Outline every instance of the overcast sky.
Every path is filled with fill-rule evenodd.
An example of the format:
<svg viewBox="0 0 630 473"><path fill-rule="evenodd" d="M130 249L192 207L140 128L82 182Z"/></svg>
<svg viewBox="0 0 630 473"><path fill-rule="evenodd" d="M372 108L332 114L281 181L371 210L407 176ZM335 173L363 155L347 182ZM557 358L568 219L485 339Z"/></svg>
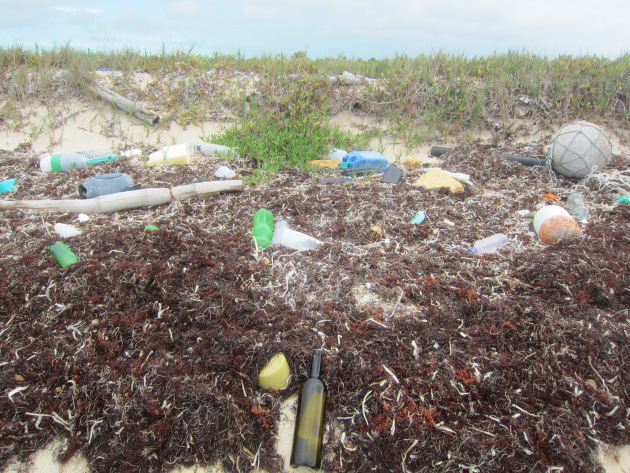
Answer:
<svg viewBox="0 0 630 473"><path fill-rule="evenodd" d="M630 0L364 0L209 0L111 0L103 1L81 0L0 0L0 46L13 46L49 48L69 44L76 49L115 50L131 49L150 53L161 51L163 44L169 52L179 50L206 55L216 52L230 54L239 52L248 57L280 54L289 55L302 50L311 58L346 56L350 58L392 57L397 54L415 56L439 51L471 57L516 50L552 57L560 55L594 55L614 59L630 50Z"/></svg>

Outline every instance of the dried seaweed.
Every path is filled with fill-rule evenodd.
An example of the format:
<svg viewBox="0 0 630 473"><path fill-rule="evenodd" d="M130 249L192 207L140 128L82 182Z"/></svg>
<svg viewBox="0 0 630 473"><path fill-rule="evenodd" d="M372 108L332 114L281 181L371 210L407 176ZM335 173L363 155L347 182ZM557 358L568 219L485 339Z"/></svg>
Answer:
<svg viewBox="0 0 630 473"><path fill-rule="evenodd" d="M81 261L62 269L46 250L58 239L52 230L54 222L75 223L75 215L4 210L0 230L0 467L16 452L23 459L56 436L66 439L62 461L81 451L94 471L163 471L178 465L222 463L228 471L283 471L274 443L282 402L297 391L299 377L305 376L312 348L326 349L323 376L329 388L324 468L328 471L500 472L602 471L591 454L601 442L614 445L630 443L628 384L630 283L629 207L614 203L613 189L588 180L581 184L592 213L581 237L544 247L532 232L533 210L545 192L565 198L577 182L501 159L501 154L524 151L474 144L459 147L444 156L444 169L470 174L475 185L460 196L411 186L422 170L408 170L400 185L382 184L375 178L323 185L306 172L286 171L267 184L249 187L242 192L95 217L80 225L84 233L67 241ZM199 158L194 165L151 170L122 161L68 173L41 174L27 148L14 153L0 152L2 174L21 177L11 198L76 197L78 184L95 173L126 171L146 187L183 184L211 176L216 162ZM258 208L265 207L297 229L327 243L311 251L297 252L277 245L257 251L251 243L251 221ZM284 352L296 376L284 392L262 392L256 385L257 372L273 354ZM496 254L480 257L465 252L476 239L503 231L511 242ZM245 160L229 163L243 178L254 172ZM615 156L608 168L624 171L628 159ZM428 217L420 226L408 223L419 209ZM156 232L143 231L148 223L159 226Z"/></svg>

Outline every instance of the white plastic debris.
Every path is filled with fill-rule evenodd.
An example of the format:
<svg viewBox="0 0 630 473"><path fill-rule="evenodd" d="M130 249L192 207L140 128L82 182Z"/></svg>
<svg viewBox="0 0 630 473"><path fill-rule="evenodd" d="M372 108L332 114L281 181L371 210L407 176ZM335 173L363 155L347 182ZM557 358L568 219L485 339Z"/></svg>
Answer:
<svg viewBox="0 0 630 473"><path fill-rule="evenodd" d="M55 223L54 228L55 232L63 238L67 238L83 234L81 230L71 225L60 223Z"/></svg>
<svg viewBox="0 0 630 473"><path fill-rule="evenodd" d="M271 244L281 244L289 248L301 251L313 249L322 244L322 242L306 234L290 229L288 224L285 220L281 220L274 225L274 232Z"/></svg>
<svg viewBox="0 0 630 473"><path fill-rule="evenodd" d="M230 179L235 177L236 173L232 170L226 166L221 166L215 171L214 175L217 177L226 178Z"/></svg>
<svg viewBox="0 0 630 473"><path fill-rule="evenodd" d="M90 218L88 215L81 213L79 214L78 214L75 220L77 220L80 222L85 222L90 220Z"/></svg>

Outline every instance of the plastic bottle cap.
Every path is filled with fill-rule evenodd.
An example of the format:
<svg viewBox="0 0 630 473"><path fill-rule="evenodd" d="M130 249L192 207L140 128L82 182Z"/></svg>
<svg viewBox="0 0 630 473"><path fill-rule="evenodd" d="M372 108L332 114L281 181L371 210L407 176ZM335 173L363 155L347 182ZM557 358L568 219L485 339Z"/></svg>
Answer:
<svg viewBox="0 0 630 473"><path fill-rule="evenodd" d="M40 164L39 162L40 169L44 172L50 172L52 171L51 160L51 156L50 154L46 154L40 158Z"/></svg>

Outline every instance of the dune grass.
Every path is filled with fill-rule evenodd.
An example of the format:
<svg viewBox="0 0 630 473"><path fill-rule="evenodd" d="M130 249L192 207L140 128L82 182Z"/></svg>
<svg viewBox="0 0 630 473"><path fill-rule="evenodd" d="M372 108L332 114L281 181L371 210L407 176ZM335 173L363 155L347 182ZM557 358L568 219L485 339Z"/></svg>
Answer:
<svg viewBox="0 0 630 473"><path fill-rule="evenodd" d="M302 51L289 56L248 57L218 54L203 56L181 51L153 53L128 50L114 52L78 51L67 45L52 50L24 49L20 47L0 48L0 126L12 131L27 126L33 104L45 104L51 117L56 107L73 97L96 101L86 90L97 69L107 67L120 71L119 93L137 93L149 107L158 107L163 114L162 127L173 121L182 125L203 123L228 110L235 119L235 126L222 135L207 138L240 148L240 154L257 161L261 169L274 172L284 166L301 167L309 159L320 157L333 147L352 147L366 144L374 135L385 134L411 147L450 136L455 137L489 131L499 138L511 138L515 121L529 119L550 134L559 123L577 119L589 120L606 126L626 138L629 130L630 54L611 60L591 56L546 58L525 52L512 52L472 58L441 53L415 57L399 56L385 59L309 58ZM372 116L384 123L380 130L367 130L362 134L344 133L328 124L327 117L341 109ZM329 79L346 71L370 80L360 87L340 88ZM144 91L132 80L136 72L150 73L154 79ZM46 126L55 127L52 119Z"/></svg>

